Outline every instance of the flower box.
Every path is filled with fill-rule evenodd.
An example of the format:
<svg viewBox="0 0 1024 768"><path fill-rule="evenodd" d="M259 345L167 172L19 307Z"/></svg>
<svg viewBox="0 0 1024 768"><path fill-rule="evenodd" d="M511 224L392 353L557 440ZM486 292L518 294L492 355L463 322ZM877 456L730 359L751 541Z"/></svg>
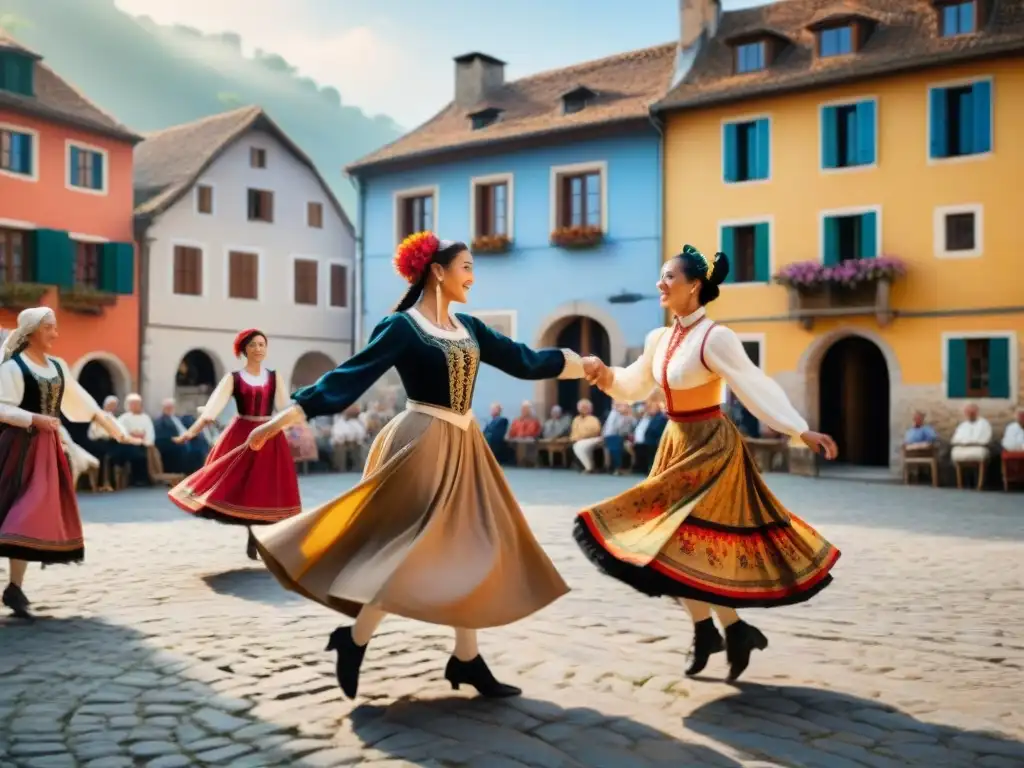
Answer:
<svg viewBox="0 0 1024 768"><path fill-rule="evenodd" d="M504 253L510 250L512 245L511 239L506 234L498 234L496 235L482 235L474 239L471 245L471 250L475 253Z"/></svg>
<svg viewBox="0 0 1024 768"><path fill-rule="evenodd" d="M774 282L785 286L789 293L789 313L808 329L812 327L815 318L857 315L875 315L880 325L884 326L891 322L893 314L890 307L891 284L906 274L906 266L897 258L881 257L846 261L834 266L825 266L817 262L801 262L788 265L773 277Z"/></svg>
<svg viewBox="0 0 1024 768"><path fill-rule="evenodd" d="M569 249L583 249L595 247L601 244L604 239L604 231L598 226L586 226L584 227L563 227L555 230L551 235L551 243L558 247Z"/></svg>
<svg viewBox="0 0 1024 768"><path fill-rule="evenodd" d="M50 286L32 283L0 283L0 306L14 311L18 311L37 306L50 288Z"/></svg>
<svg viewBox="0 0 1024 768"><path fill-rule="evenodd" d="M105 292L90 288L78 287L71 289L60 289L60 307L66 311L88 315L101 315L105 308L117 304L117 295Z"/></svg>

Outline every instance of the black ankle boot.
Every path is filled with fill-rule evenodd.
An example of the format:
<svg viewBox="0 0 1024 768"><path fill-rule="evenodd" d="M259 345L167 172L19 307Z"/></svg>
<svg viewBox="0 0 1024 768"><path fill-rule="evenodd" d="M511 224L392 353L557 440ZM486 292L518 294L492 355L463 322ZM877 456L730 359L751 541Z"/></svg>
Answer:
<svg viewBox="0 0 1024 768"><path fill-rule="evenodd" d="M739 678L749 664L751 654L753 650L765 650L768 646L768 639L759 629L740 620L726 628L726 648L730 671L727 679L731 682Z"/></svg>
<svg viewBox="0 0 1024 768"><path fill-rule="evenodd" d="M248 533L247 549L246 550L247 556L250 560L259 561L259 554L255 537L250 529Z"/></svg>
<svg viewBox="0 0 1024 768"><path fill-rule="evenodd" d="M520 695L523 691L517 687L499 682L494 676L481 656L477 655L473 660L466 662L462 661L453 656L449 660L445 672L445 677L454 690L458 690L463 683L475 688L481 696L489 698L506 698Z"/></svg>
<svg viewBox="0 0 1024 768"><path fill-rule="evenodd" d="M20 587L10 582L2 595L2 601L3 605L10 609L15 617L23 619L29 619L33 618L29 610L30 602Z"/></svg>
<svg viewBox="0 0 1024 768"><path fill-rule="evenodd" d="M685 672L688 677L698 674L705 669L711 655L722 652L725 648L725 644L721 635L711 618L695 623L693 643L690 655L692 662Z"/></svg>
<svg viewBox="0 0 1024 768"><path fill-rule="evenodd" d="M351 626L337 628L331 635L326 650L337 652L336 675L340 687L345 695L352 700L356 697L358 689L360 668L366 651L366 645L361 646L354 642Z"/></svg>

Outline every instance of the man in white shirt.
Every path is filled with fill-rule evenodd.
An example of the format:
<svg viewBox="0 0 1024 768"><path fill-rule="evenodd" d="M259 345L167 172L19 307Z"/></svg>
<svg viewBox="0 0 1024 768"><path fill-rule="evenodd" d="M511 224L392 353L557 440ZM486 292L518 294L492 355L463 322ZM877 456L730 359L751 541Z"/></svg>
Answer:
<svg viewBox="0 0 1024 768"><path fill-rule="evenodd" d="M1006 428L1002 440L1002 447L1004 451L1012 453L1024 452L1024 407L1016 413L1016 421L1009 423Z"/></svg>
<svg viewBox="0 0 1024 768"><path fill-rule="evenodd" d="M992 428L987 420L979 416L979 410L977 404L969 403L964 409L965 420L958 425L951 440L951 457L954 462L984 462L988 460L990 453L990 444L992 440Z"/></svg>
<svg viewBox="0 0 1024 768"><path fill-rule="evenodd" d="M130 436L141 440L141 445L122 445L120 453L121 463L128 463L131 468L131 484L138 486L150 485L147 456L147 450L155 444L155 428L152 418L143 411L142 397L135 392L126 397L125 403L128 410L120 416L118 420Z"/></svg>
<svg viewBox="0 0 1024 768"><path fill-rule="evenodd" d="M89 425L87 431L87 438L93 442L114 441L110 435L96 418ZM102 405L104 411L106 411L112 418L116 418L116 413L119 407L119 401L117 397L110 395L105 398Z"/></svg>
<svg viewBox="0 0 1024 768"><path fill-rule="evenodd" d="M359 417L359 406L352 406L346 411L336 417L331 434L331 441L333 448L333 464L337 470L346 471L350 468L361 469L365 462L364 449L367 443L367 430Z"/></svg>

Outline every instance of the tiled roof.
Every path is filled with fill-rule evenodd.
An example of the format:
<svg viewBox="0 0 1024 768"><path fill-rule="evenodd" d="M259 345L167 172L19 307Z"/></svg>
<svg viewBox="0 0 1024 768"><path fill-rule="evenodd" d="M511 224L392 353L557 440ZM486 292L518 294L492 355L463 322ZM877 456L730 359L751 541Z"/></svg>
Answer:
<svg viewBox="0 0 1024 768"><path fill-rule="evenodd" d="M646 117L651 104L670 86L677 46L673 43L630 52L530 76L506 83L487 97L486 101L468 108L451 103L429 121L393 142L348 166L346 170L355 172L395 160L416 158L458 148L475 147L537 135L578 129ZM580 86L585 86L597 94L582 111L563 114L562 96ZM503 110L495 124L473 131L469 116L489 107Z"/></svg>
<svg viewBox="0 0 1024 768"><path fill-rule="evenodd" d="M351 221L312 161L259 106L248 106L172 127L146 135L145 140L135 148L134 161L135 217L149 220L166 210L188 192L206 169L233 143L251 130L263 130L275 136L294 156L314 173L331 203L342 218L347 228L354 231Z"/></svg>
<svg viewBox="0 0 1024 768"><path fill-rule="evenodd" d="M931 0L787 0L722 14L717 34L704 45L687 76L653 108L657 110L695 107L817 87L990 56L1024 53L1024 0L989 0L989 16L977 33L951 37L940 37L938 22L940 7ZM874 27L859 51L851 55L820 59L815 54L815 37L810 27L827 19L852 16L863 16ZM768 30L788 40L769 67L758 73L734 74L734 52L728 41Z"/></svg>
<svg viewBox="0 0 1024 768"><path fill-rule="evenodd" d="M66 124L99 134L133 142L142 141L140 137L90 101L82 94L43 63L40 56L0 29L0 50L17 52L34 59L34 96L25 96L0 89L0 109L6 109Z"/></svg>

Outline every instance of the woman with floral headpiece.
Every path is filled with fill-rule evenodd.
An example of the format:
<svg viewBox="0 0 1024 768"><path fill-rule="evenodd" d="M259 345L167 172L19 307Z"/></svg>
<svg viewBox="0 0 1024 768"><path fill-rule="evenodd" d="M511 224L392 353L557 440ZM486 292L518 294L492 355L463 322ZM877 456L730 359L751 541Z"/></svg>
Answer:
<svg viewBox="0 0 1024 768"><path fill-rule="evenodd" d="M61 437L61 415L74 422L89 422L95 419L116 439L126 444L135 442L111 416L104 411L69 372L66 362L49 354L58 335L56 317L48 306L26 309L19 314L17 327L3 340L0 368L0 558L10 558L10 580L3 593L1 602L19 618L31 618L30 603L22 588L28 562L51 564L81 562L84 558L84 541L73 481Z"/></svg>
<svg viewBox="0 0 1024 768"><path fill-rule="evenodd" d="M828 586L839 551L799 518L789 513L767 488L736 427L722 414L723 382L758 419L780 433L799 439L829 460L838 452L831 436L811 431L779 386L750 361L736 333L707 319L704 307L716 298L730 268L726 255L720 253L710 260L690 245L664 264L657 286L663 306L675 316L670 326L649 333L641 357L627 368L609 368L594 358L585 358L586 378L616 400L643 400L658 386L664 391L670 423L662 438L648 478L627 492L580 512L573 533L584 554L607 574L648 595L674 597L685 605L696 626L688 676L702 672L712 654L726 650L731 681L747 668L752 651L767 648L768 640L757 628L739 619L736 608L785 606L805 601ZM715 614L726 631L724 641L711 616Z"/></svg>
<svg viewBox="0 0 1024 768"><path fill-rule="evenodd" d="M479 653L476 630L515 622L550 604L569 589L535 539L473 417L471 403L479 365L484 362L520 379L582 378L580 358L570 350L546 349L535 351L500 334L469 314L450 314L450 304L465 302L474 280L472 255L465 244L440 240L425 231L408 237L396 251L395 269L411 285L393 312L377 325L366 348L313 384L294 393L292 406L253 432L249 445L258 451L293 420L343 412L391 367L396 367L408 396L406 409L382 429L372 444L360 484L316 509L255 533L263 561L283 586L355 619L354 625L340 627L331 634L327 649L337 651L337 679L346 696L356 696L361 663L374 630L388 613L455 628L455 646L444 675L454 689L467 684L486 697L518 696L520 689L497 681Z"/></svg>
<svg viewBox="0 0 1024 768"><path fill-rule="evenodd" d="M264 367L268 346L267 337L262 331L252 328L238 332L233 344L234 355L246 361L242 368L224 376L213 392L198 418L175 442L187 443L204 431L233 399L237 414L210 451L204 466L169 491L169 498L187 513L226 524L249 527L246 555L253 560L259 559L251 526L274 523L297 514L301 509L297 475L290 448L284 435L278 435L258 455L245 447L250 434L259 426L269 421L275 409L279 412L289 407L288 393L275 371Z"/></svg>

